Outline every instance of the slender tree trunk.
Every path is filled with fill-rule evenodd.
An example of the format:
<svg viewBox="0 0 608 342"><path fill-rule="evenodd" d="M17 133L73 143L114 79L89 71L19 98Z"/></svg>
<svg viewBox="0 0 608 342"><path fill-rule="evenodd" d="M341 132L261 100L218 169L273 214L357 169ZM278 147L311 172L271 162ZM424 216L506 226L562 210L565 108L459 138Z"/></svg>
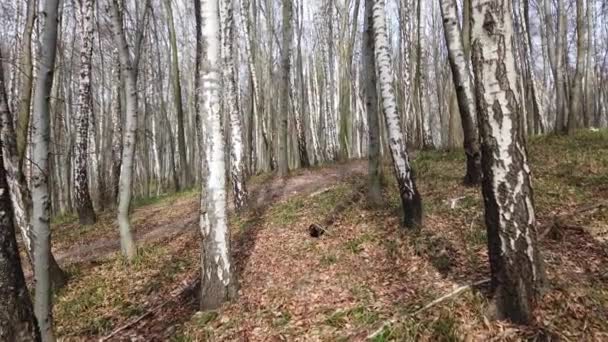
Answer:
<svg viewBox="0 0 608 342"><path fill-rule="evenodd" d="M519 10L519 17L520 31L524 36L526 38L521 40L524 46L524 55L525 63L522 63L526 68L529 83L525 86L530 90L532 101L532 112L534 128L530 127L531 131L538 133L544 130L544 107L541 98L540 89L534 68L534 64L532 50L532 40L529 28L529 4L527 0L519 0L519 7L515 10Z"/></svg>
<svg viewBox="0 0 608 342"><path fill-rule="evenodd" d="M297 77L299 81L300 95L302 105L301 105L299 113L295 113L296 121L297 136L300 164L301 167L306 168L310 167L310 159L308 153L306 138L306 128L305 124L306 114L311 115L307 112L309 108L308 103L307 94L305 94L305 84L304 77L302 49L303 21L303 0L298 3L297 20L296 20L298 29L297 52ZM297 101L297 98L292 100Z"/></svg>
<svg viewBox="0 0 608 342"><path fill-rule="evenodd" d="M231 299L236 296L236 283L234 279L230 251L230 233L228 227L226 203L226 181L224 149L224 138L221 126L219 81L221 78L219 0L203 0L202 7L202 24L203 38L206 43L206 54L207 67L203 70L202 83L202 88L204 103L203 112L206 116L205 121L205 157L202 161L202 175L203 179L201 199L200 226L202 236L201 275L202 279L201 288L201 309L216 309L225 301Z"/></svg>
<svg viewBox="0 0 608 342"><path fill-rule="evenodd" d="M33 201L32 222L34 237L33 241L34 259L35 291L35 312L40 329L42 340L48 342L55 340L52 325L52 306L50 268L51 240L50 223L50 202L48 181L49 169L49 152L50 122L49 103L53 80L57 41L59 0L46 0L44 10L39 14L44 21L44 27L40 42L39 70L34 100L32 150L32 159L35 166L32 171L32 197Z"/></svg>
<svg viewBox="0 0 608 342"><path fill-rule="evenodd" d="M505 0L473 0L472 30L473 34L473 66L476 82L476 92L480 134L482 138L482 161L484 177L482 187L485 206L485 217L488 234L489 257L492 274L492 286L499 318L506 318L518 323L528 323L532 321L532 314L537 304L544 275L541 258L537 244L534 208L530 172L519 116L522 109L522 103L516 65L512 2Z"/></svg>
<svg viewBox="0 0 608 342"><path fill-rule="evenodd" d="M558 0L558 33L555 38L556 42L556 52L555 56L556 60L555 75L556 97L556 119L555 132L561 133L565 131L567 127L566 98L565 88L566 86L566 75L565 52L566 48L564 42L564 37L567 31L566 25L566 15L565 11L564 0Z"/></svg>
<svg viewBox="0 0 608 342"><path fill-rule="evenodd" d="M576 0L577 16L577 47L576 68L574 80L572 87L570 105L568 125L568 132L571 133L582 126L581 120L585 115L584 111L583 96L584 79L587 67L586 63L588 51L587 12L587 7L586 0Z"/></svg>
<svg viewBox="0 0 608 342"><path fill-rule="evenodd" d="M464 178L464 183L468 185L473 185L481 183L481 154L479 149L478 134L476 124L476 119L477 113L475 107L475 100L472 82L470 76L468 59L465 56L463 42L458 20L457 7L456 0L442 0L441 5L441 11L443 18L444 31L446 43L448 47L448 55L452 72L453 80L456 90L461 121L464 133L464 147L467 160L466 174Z"/></svg>
<svg viewBox="0 0 608 342"><path fill-rule="evenodd" d="M378 110L378 103L376 81L374 45L373 14L371 0L366 0L364 19L364 28L362 45L363 67L362 71L365 85L365 103L368 125L368 202L373 208L382 204L381 174L380 151L380 139Z"/></svg>
<svg viewBox="0 0 608 342"><path fill-rule="evenodd" d="M278 172L281 177L287 176L289 171L288 166L288 144L287 133L288 123L289 101L290 74L291 64L291 55L293 36L293 5L292 0L282 0L282 23L283 31L281 51L281 64L282 68L281 75L281 94L279 116L280 114L278 150Z"/></svg>
<svg viewBox="0 0 608 342"><path fill-rule="evenodd" d="M178 54L177 39L171 3L171 0L165 0L165 5L167 12L167 17L169 32L169 37L171 48L171 53L172 85L174 101L177 118L178 130L178 151L180 163L181 184L187 187L189 186L191 181L190 170L187 163L187 157L184 124L184 112L183 108L182 95Z"/></svg>
<svg viewBox="0 0 608 342"><path fill-rule="evenodd" d="M111 141L111 185L109 197L112 208L118 204L118 198L120 175L122 159L122 98L121 94L125 94L122 90L123 81L122 83L120 62L117 49L113 51L111 98L112 98L111 113L112 134Z"/></svg>
<svg viewBox="0 0 608 342"><path fill-rule="evenodd" d="M0 119L2 131L1 137L0 162L0 304L0 341L40 341L40 335L29 293L24 278L15 235L15 228L13 224L13 210L10 197L16 189L11 188L8 183L7 171L4 166L4 159L18 159L13 130L12 141L13 156L6 156L7 146L3 143L6 136L5 124L9 118L12 129L12 119L7 98L2 68L0 68ZM25 237L24 242L26 249L31 248L31 242L26 230L25 234L23 228L29 226L25 223L22 228L22 233ZM0 52L0 60L2 60L1 51ZM19 196L21 192L14 193Z"/></svg>
<svg viewBox="0 0 608 342"><path fill-rule="evenodd" d="M224 8L222 22L224 28L226 41L224 43L225 52L224 69L226 84L225 83L226 105L229 117L231 146L230 151L230 172L232 183L234 203L237 210L244 208L247 202L248 194L245 182L245 150L243 145L241 117L237 99L237 84L235 72L235 67L233 59L233 47L234 43L233 30L233 4L232 0L221 0Z"/></svg>
<svg viewBox="0 0 608 342"><path fill-rule="evenodd" d="M14 218L14 223L20 231L27 255L33 269L34 254L33 247L33 230L31 218L32 208L32 200L30 191L20 161L17 147L13 116L7 102L4 98L5 103L0 110L0 122L2 146L2 153L4 157L4 164L8 186L9 186ZM50 267L50 275L53 287L56 289L63 287L67 282L67 278L65 274L58 264L52 252L49 259ZM4 95L0 94L0 98L6 94L4 86L0 84L0 90Z"/></svg>
<svg viewBox="0 0 608 342"><path fill-rule="evenodd" d="M201 88L201 72L203 65L203 47L202 28L201 5L201 0L193 0L194 4L194 10L196 26L195 28L196 32L196 41L195 64L194 87L194 108L195 124L196 140L198 145L199 157L201 159L204 147L202 143L203 137L201 115L201 103L200 98Z"/></svg>
<svg viewBox="0 0 608 342"><path fill-rule="evenodd" d="M91 83L91 63L93 48L93 0L79 0L80 16L80 32L81 40L79 86L79 97L78 110L76 114L76 141L74 171L75 191L76 206L80 224L87 225L93 225L96 221L96 216L93 207L89 191L88 172L88 163L89 153L88 149L89 133L89 119L92 114Z"/></svg>
<svg viewBox="0 0 608 342"><path fill-rule="evenodd" d="M26 153L27 142L30 120L30 112L32 91L33 75L32 50L32 35L37 9L37 0L28 0L27 4L26 23L23 34L21 66L21 97L19 105L19 111L17 121L17 151L19 158L19 167L22 168Z"/></svg>
<svg viewBox="0 0 608 342"><path fill-rule="evenodd" d="M409 228L420 228L422 221L422 209L421 198L416 187L414 173L410 163L405 141L405 136L400 123L400 116L396 105L393 75L391 66L390 45L388 40L384 0L374 0L373 7L373 18L374 48L376 68L379 76L379 83L381 104L388 130L388 144L393 161L393 166L399 189L404 213L404 225ZM371 0L366 0L366 8L372 5Z"/></svg>
<svg viewBox="0 0 608 342"><path fill-rule="evenodd" d="M137 127L137 118L138 104L136 82L136 73L133 67L130 54L123 27L120 5L117 0L112 0L112 21L114 41L117 47L121 66L121 70L125 81L126 111L125 130L123 138L123 146L119 185L118 214L117 216L119 227L122 254L130 261L135 257L137 252L130 228L129 217L129 211L132 193L132 183Z"/></svg>

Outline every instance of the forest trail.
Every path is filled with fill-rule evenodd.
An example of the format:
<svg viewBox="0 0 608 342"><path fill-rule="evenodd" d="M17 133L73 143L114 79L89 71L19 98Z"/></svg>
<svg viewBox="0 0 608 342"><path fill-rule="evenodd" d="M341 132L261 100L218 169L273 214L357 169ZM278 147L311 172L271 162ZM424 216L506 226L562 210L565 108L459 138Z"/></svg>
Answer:
<svg viewBox="0 0 608 342"><path fill-rule="evenodd" d="M138 258L128 266L116 251L85 263L73 258L66 270L73 276L68 286L58 294L55 309L58 335L67 341L84 341L110 336L109 341L340 341L361 341L388 322L392 322L374 341L399 340L486 340L507 341L521 339L606 340L608 328L608 274L603 266L608 262L608 247L603 239L608 236L608 208L594 205L608 199L605 177L608 172L608 140L605 133L586 133L575 138L545 137L533 140L529 149L535 177L535 197L540 231L553 227L540 243L550 284L539 309L543 318L528 328L487 319L488 297L484 286L474 288L419 313L419 309L460 287L487 279L489 273L482 201L478 189L461 186L464 160L461 152L420 152L414 161L425 206L424 228L418 233L407 232L399 227L399 200L395 183L388 177L384 193L386 205L378 209L368 209L363 201L351 201L365 182L365 160L296 172L285 181L258 175L249 182L254 204L250 210L230 216L233 261L240 287L238 298L214 312L198 312L197 287L200 259L196 214L197 193L176 194L134 210L134 226L141 238ZM114 233L115 226L101 222L99 229L88 229L79 236L68 235L76 229L68 223L55 228L58 250L78 240L84 245ZM308 225L323 222L342 203L350 203L337 214L327 233L319 238L309 236Z"/></svg>
<svg viewBox="0 0 608 342"><path fill-rule="evenodd" d="M275 204L294 196L310 194L317 191L326 189L349 177L356 175L364 176L367 164L363 161L354 161L346 164L341 164L328 167L296 171L294 175L284 179L278 178L263 179L250 185L250 206L256 210L270 204ZM134 210L132 216L134 237L138 245L150 243L163 240L172 239L186 231L198 229L198 209L199 205L198 196L193 194L171 201L169 205L164 201L158 204L141 207ZM75 263L90 262L103 258L120 249L120 242L117 233L108 232L110 236L104 237L94 237L89 242L72 245L66 249L62 248L55 251L55 256L62 267ZM114 213L105 213L100 221L112 221ZM65 229L78 230L77 225L61 227ZM231 213L234 207L231 201L228 209Z"/></svg>

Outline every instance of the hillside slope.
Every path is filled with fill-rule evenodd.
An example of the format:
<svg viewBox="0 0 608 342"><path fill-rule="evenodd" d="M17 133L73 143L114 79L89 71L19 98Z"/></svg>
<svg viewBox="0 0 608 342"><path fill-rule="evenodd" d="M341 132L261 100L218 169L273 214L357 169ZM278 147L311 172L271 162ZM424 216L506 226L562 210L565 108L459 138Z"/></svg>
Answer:
<svg viewBox="0 0 608 342"><path fill-rule="evenodd" d="M419 309L460 287L489 278L482 204L478 189L464 188L460 183L464 162L462 152L419 152L414 162L425 209L424 228L418 233L404 232L398 225L399 202L389 167L386 171L385 208L368 209L359 194L365 183L365 161L297 172L286 181L259 176L250 183L256 204L247 213L232 216L233 250L240 286L239 299L216 312L197 313L195 281L198 276L197 194L191 193L173 195L134 209L134 226L139 237L140 255L133 265L126 265L111 246L117 235L109 213L97 226L84 230L69 222L54 226L57 255L72 277L69 285L56 296L55 314L58 335L68 340L84 340L112 335L110 339L201 341L239 340L246 341L314 341L363 340L376 331L375 340L504 340L556 338L567 340L608 340L608 273L604 266L608 261L608 208L608 132L585 132L572 137L539 137L529 143L542 252L546 262L549 284L534 327L521 327L489 320L488 298L484 285L468 289L425 310ZM317 239L309 236L309 225L332 219L328 232ZM94 254L95 246L107 246Z"/></svg>

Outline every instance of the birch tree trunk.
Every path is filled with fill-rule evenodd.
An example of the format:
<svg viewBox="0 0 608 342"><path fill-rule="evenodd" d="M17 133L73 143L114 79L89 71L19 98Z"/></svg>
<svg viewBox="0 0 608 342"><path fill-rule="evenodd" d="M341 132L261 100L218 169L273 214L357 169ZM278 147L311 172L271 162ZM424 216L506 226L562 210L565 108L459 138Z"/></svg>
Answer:
<svg viewBox="0 0 608 342"><path fill-rule="evenodd" d="M118 198L120 174L122 159L122 98L121 94L123 94L120 61L117 48L113 51L112 66L112 74L111 97L112 98L111 113L112 134L111 141L111 183L110 194L111 206L116 206L118 202Z"/></svg>
<svg viewBox="0 0 608 342"><path fill-rule="evenodd" d="M289 91L290 83L291 55L293 36L293 5L292 0L282 0L282 26L283 30L282 34L281 57L281 88L279 128L278 147L278 173L280 177L286 177L289 171L288 164L288 141L287 137L289 105Z"/></svg>
<svg viewBox="0 0 608 342"><path fill-rule="evenodd" d="M40 16L43 20L43 31L40 42L39 71L36 86L34 101L32 144L32 163L37 166L32 169L32 197L33 201L32 222L34 237L33 243L34 257L35 294L35 312L41 333L42 341L49 342L55 340L52 325L52 305L49 257L51 253L50 210L50 201L48 180L49 170L49 150L50 122L49 103L53 80L57 41L59 0L47 0Z"/></svg>
<svg viewBox="0 0 608 342"><path fill-rule="evenodd" d="M587 14L587 5L585 0L576 0L577 35L577 46L576 69L574 80L571 93L568 127L568 133L573 133L574 130L581 127L581 120L584 116L583 94L584 78L586 71L586 63L588 51Z"/></svg>
<svg viewBox="0 0 608 342"><path fill-rule="evenodd" d="M136 82L136 73L133 67L123 27L121 14L118 0L112 0L111 8L112 12L112 25L114 41L118 49L122 75L124 76L126 111L125 129L123 139L123 145L119 185L118 208L117 220L118 220L122 253L130 262L136 256L137 252L130 228L129 215L129 211L132 193L132 182L136 140L137 126L137 118L138 104Z"/></svg>
<svg viewBox="0 0 608 342"><path fill-rule="evenodd" d="M24 278L15 235L15 229L12 216L13 212L10 195L15 191L9 186L7 174L4 165L5 154L7 149L4 140L6 136L5 126L7 119L11 120L10 124L12 128L12 116L9 111L3 72L0 67L0 119L2 126L0 157L0 304L0 341L40 341L40 336L28 290ZM24 244L27 249L31 249L31 241L27 230L22 229L28 227L27 223L22 222L21 230L24 237ZM12 141L13 154L14 159L18 159L13 130ZM18 196L22 193L18 191L14 193ZM0 60L2 60L1 51L0 52ZM28 250L29 256L32 251ZM7 156L7 161L11 158Z"/></svg>
<svg viewBox="0 0 608 342"><path fill-rule="evenodd" d="M400 123L400 116L396 105L393 74L391 66L390 44L388 40L384 0L374 0L373 7L373 17L374 49L376 68L378 72L381 104L387 127L388 135L388 144L393 162L393 166L399 189L404 215L404 225L409 228L420 228L422 221L422 207L421 198L416 187L414 173L411 167L405 141L405 136ZM366 6L371 6L371 0L366 0ZM409 92L406 96L410 96Z"/></svg>
<svg viewBox="0 0 608 342"><path fill-rule="evenodd" d="M32 208L32 200L21 162L18 152L14 124L14 119L9 107L6 97L6 91L1 78L2 83L0 86L0 132L2 143L2 151L7 182L10 190L10 195L12 203L14 222L21 234L28 258L33 268L34 254L33 247L33 230L31 218ZM63 287L67 281L66 276L51 253L49 258L50 268L50 275L52 283L55 289Z"/></svg>
<svg viewBox="0 0 608 342"><path fill-rule="evenodd" d="M295 113L297 136L299 154L300 166L304 168L309 168L310 164L306 139L306 132L305 119L309 109L307 95L305 92L305 86L302 50L302 37L304 29L303 26L303 0L298 3L298 9L296 19L298 29L297 34L297 72L295 73L299 81L299 88L302 106L301 106L299 112ZM295 89L295 82L293 86ZM295 98L294 101L298 101Z"/></svg>
<svg viewBox="0 0 608 342"><path fill-rule="evenodd" d="M564 132L567 128L566 98L565 90L566 84L565 75L566 71L564 37L567 31L566 26L566 15L565 11L564 0L558 0L558 33L555 38L556 42L556 59L555 76L556 98L556 119L555 132L560 133Z"/></svg>
<svg viewBox="0 0 608 342"><path fill-rule="evenodd" d="M167 17L169 32L169 39L171 47L172 88L177 119L177 125L178 151L180 162L180 172L181 184L186 187L189 187L191 181L190 170L187 163L187 157L184 124L184 112L182 98L182 91L178 55L177 38L171 3L171 0L164 0L167 13Z"/></svg>
<svg viewBox="0 0 608 342"><path fill-rule="evenodd" d="M78 109L76 113L76 141L74 171L74 180L76 207L78 214L80 224L87 225L93 225L96 221L96 216L93 207L89 191L88 172L88 163L89 153L88 149L89 133L89 119L92 114L91 83L91 63L93 48L93 0L79 0L80 18L80 35L81 40L79 86L79 98Z"/></svg>
<svg viewBox="0 0 608 342"><path fill-rule="evenodd" d="M202 34L201 0L194 0L195 29L196 33L195 69L194 82L194 108L196 140L198 145L199 156L198 157L202 159L204 145L202 144L203 138L201 115L201 93L201 72L203 65L203 46L204 44Z"/></svg>
<svg viewBox="0 0 608 342"><path fill-rule="evenodd" d="M252 170L261 165L256 165L256 161L261 162L259 155L262 151L263 147L262 142L259 136L260 131L260 127L259 123L261 118L260 102L260 98L257 74L255 62L254 41L251 30L253 25L250 14L251 4L249 0L242 0L240 9L243 29L245 35L244 39L248 70L249 71L251 88L251 120L249 129L250 131L250 141L249 162Z"/></svg>
<svg viewBox="0 0 608 342"><path fill-rule="evenodd" d="M364 28L362 46L363 65L362 73L365 90L365 105L367 116L368 130L368 203L373 207L380 206L382 202L381 176L382 178L380 159L380 138L377 94L374 49L374 41L373 18L372 4L370 0L366 0L364 12Z"/></svg>
<svg viewBox="0 0 608 342"><path fill-rule="evenodd" d="M441 5L441 11L443 18L443 23L446 43L448 48L448 55L452 72L453 80L456 90L458 104L464 135L464 148L467 160L466 174L463 181L467 185L473 185L481 183L481 154L479 149L478 134L475 119L477 115L475 107L475 100L472 83L470 76L468 59L465 57L464 48L461 32L459 25L456 0L442 0Z"/></svg>
<svg viewBox="0 0 608 342"><path fill-rule="evenodd" d="M245 182L245 166L244 162L245 152L243 141L241 117L237 99L237 83L233 58L234 53L233 20L233 4L232 0L221 0L222 2L224 16L222 20L226 40L224 43L225 52L224 71L227 82L225 85L226 103L229 116L230 130L230 170L235 208L239 210L245 207L248 199L248 194Z"/></svg>
<svg viewBox="0 0 608 342"><path fill-rule="evenodd" d="M19 158L19 167L22 168L26 153L27 140L30 122L30 117L33 76L32 49L32 36L37 8L37 0L28 0L26 18L26 23L23 34L21 66L21 97L19 105L19 109L17 125L17 150Z"/></svg>
<svg viewBox="0 0 608 342"><path fill-rule="evenodd" d="M206 67L202 74L203 110L205 117L205 140L206 157L202 161L202 187L200 221L200 227L202 235L201 272L202 281L201 286L201 309L216 309L225 301L233 298L236 294L236 284L233 278L233 270L230 253L230 234L228 228L228 224L226 204L226 181L224 147L224 138L221 126L219 81L221 80L219 0L202 0L202 23L203 39L206 43Z"/></svg>
<svg viewBox="0 0 608 342"><path fill-rule="evenodd" d="M528 5L527 1L519 0L519 5L516 11L519 11L519 21L520 31L524 36L525 38L521 40L523 42L524 54L524 65L529 83L525 87L530 90L532 102L532 113L528 113L533 116L534 130L531 126L529 131L536 132L544 131L544 122L543 118L544 114L544 107L541 100L541 96L537 78L534 69L534 62L532 58L532 40L530 35L528 22L526 14L528 14Z"/></svg>
<svg viewBox="0 0 608 342"><path fill-rule="evenodd" d="M544 277L542 262L537 243L534 208L530 172L519 116L522 109L522 98L519 87L514 47L513 8L510 0L473 0L472 30L473 34L473 66L476 82L476 92L480 134L482 138L482 163L484 176L482 186L485 208L485 218L488 234L488 246L495 302L499 318L506 318L518 323L530 323L538 300Z"/></svg>

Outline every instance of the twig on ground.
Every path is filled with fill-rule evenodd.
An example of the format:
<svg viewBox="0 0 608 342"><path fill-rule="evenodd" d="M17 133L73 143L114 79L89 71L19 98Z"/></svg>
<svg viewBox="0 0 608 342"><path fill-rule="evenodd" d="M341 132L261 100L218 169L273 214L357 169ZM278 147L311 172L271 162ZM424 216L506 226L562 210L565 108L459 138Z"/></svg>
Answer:
<svg viewBox="0 0 608 342"><path fill-rule="evenodd" d="M317 196L325 193L332 189L334 187L328 187L314 192L309 195L310 198L315 197Z"/></svg>
<svg viewBox="0 0 608 342"><path fill-rule="evenodd" d="M470 284L459 287L453 291L445 295L434 300L418 310L411 315L417 315L417 314L426 310L439 303L456 296L468 289L476 287L484 284L490 282L490 279L484 279Z"/></svg>
<svg viewBox="0 0 608 342"><path fill-rule="evenodd" d="M450 204L450 209L453 210L456 208L459 201L465 199L466 197L467 196L462 196L460 197L454 198L449 200Z"/></svg>
<svg viewBox="0 0 608 342"><path fill-rule="evenodd" d="M414 316L446 300L454 297L462 293L467 290L484 284L490 282L490 279L484 279L470 284L461 286L456 289L455 290L440 297L427 304L421 308L412 313L408 314L401 318ZM378 329L371 334L367 336L367 339L372 339L378 336L388 327L396 323L398 318L394 317L387 321Z"/></svg>

